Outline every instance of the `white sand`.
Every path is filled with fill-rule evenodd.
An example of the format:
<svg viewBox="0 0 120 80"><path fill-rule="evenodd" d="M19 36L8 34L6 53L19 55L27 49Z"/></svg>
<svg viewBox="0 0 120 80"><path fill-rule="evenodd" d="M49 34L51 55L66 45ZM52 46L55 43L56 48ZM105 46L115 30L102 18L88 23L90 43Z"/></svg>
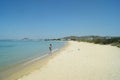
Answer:
<svg viewBox="0 0 120 80"><path fill-rule="evenodd" d="M120 80L120 48L115 47L107 45L100 45L88 43L80 42L76 42L70 41L68 46L57 54L55 57L50 59L47 64L46 64L41 68L30 73L31 74L26 75L19 79L17 80Z"/></svg>

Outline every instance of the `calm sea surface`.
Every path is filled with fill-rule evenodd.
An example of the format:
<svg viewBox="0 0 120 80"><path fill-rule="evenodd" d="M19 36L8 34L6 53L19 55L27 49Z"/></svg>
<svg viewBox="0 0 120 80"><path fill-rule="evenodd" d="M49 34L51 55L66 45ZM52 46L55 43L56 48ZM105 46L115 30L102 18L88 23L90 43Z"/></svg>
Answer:
<svg viewBox="0 0 120 80"><path fill-rule="evenodd" d="M43 56L47 54L49 54L49 44L52 44L53 46L53 51L57 50L63 46L64 46L65 42L51 41L0 41L0 70L3 70L1 69L6 68L17 64L22 63L26 61L27 61Z"/></svg>

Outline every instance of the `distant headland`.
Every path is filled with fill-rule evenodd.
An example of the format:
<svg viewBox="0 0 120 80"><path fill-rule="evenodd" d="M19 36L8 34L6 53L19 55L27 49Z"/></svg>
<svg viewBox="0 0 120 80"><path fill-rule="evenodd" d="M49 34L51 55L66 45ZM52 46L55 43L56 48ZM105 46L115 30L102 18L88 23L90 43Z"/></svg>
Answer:
<svg viewBox="0 0 120 80"><path fill-rule="evenodd" d="M113 46L116 46L120 48L120 36L96 36L92 35L94 36L69 36L60 38L56 38L48 39L50 38L46 39L37 39L23 38L18 40L14 39L1 39L0 41L71 41L69 40L77 41L88 42L98 44L108 45L109 44Z"/></svg>

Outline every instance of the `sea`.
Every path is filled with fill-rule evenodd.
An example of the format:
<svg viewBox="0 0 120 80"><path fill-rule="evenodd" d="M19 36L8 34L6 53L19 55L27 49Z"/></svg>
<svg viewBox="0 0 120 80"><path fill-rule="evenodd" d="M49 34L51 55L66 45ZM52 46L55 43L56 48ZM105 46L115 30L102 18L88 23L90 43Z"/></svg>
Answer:
<svg viewBox="0 0 120 80"><path fill-rule="evenodd" d="M49 45L52 44L52 52L54 52L58 50L63 47L66 43L67 42L61 41L23 41L15 40L17 41L13 40L0 40L0 77L2 73L8 69L11 69L9 68L13 67L18 64L26 65L39 59L43 58L45 56L49 56L47 55L52 54L49 50Z"/></svg>

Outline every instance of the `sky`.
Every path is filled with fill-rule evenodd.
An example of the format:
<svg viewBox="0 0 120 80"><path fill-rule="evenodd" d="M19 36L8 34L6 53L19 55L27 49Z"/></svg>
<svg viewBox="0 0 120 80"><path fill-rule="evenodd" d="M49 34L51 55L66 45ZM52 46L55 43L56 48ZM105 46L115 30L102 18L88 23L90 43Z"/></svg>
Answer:
<svg viewBox="0 0 120 80"><path fill-rule="evenodd" d="M120 4L119 6L120 1L118 0L0 0L0 39L20 39L25 37L30 38L36 39L45 38L58 38L68 36L84 36L89 35L108 36L120 36Z"/></svg>

